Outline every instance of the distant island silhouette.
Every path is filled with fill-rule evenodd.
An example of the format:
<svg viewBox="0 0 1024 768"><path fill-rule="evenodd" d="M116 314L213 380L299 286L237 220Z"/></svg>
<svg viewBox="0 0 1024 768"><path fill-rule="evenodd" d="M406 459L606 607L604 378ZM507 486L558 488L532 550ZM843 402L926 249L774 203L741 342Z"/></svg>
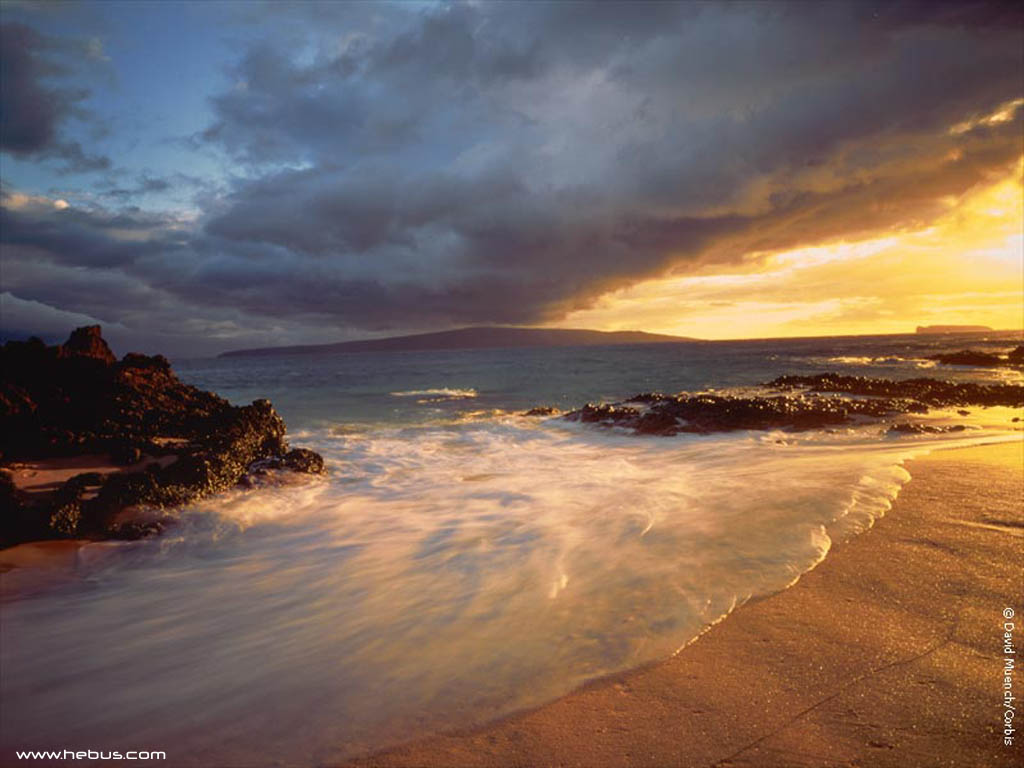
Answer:
<svg viewBox="0 0 1024 768"><path fill-rule="evenodd" d="M994 329L983 325L930 325L928 326L917 326L916 333L921 334L937 334L954 333L977 332L989 332Z"/></svg>
<svg viewBox="0 0 1024 768"><path fill-rule="evenodd" d="M604 345L674 343L700 341L694 338L634 331L620 331L608 332L592 330L518 327L469 327L447 331L325 344L271 347L235 350L222 353L219 357L227 357L389 351L469 349L524 347L594 346Z"/></svg>

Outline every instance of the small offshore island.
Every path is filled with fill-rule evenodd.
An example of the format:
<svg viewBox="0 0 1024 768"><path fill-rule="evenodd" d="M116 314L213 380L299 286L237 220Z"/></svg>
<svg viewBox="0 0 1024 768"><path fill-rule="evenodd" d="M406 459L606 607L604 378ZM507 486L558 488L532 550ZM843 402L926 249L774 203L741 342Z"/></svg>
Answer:
<svg viewBox="0 0 1024 768"><path fill-rule="evenodd" d="M230 488L259 475L278 470L317 474L325 472L322 456L304 448L290 449L285 439L286 426L268 399L241 408L214 394L180 382L165 357L129 353L118 361L103 338L99 325L77 328L63 345L48 346L38 339L4 344L0 353L0 547L41 539L134 539L160 532L173 518L135 514L181 505Z"/></svg>

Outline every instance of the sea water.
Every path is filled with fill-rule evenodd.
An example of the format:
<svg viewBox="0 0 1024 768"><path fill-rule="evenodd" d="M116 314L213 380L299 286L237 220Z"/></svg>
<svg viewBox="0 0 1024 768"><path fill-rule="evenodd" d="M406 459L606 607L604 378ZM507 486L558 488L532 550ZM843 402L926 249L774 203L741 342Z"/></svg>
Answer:
<svg viewBox="0 0 1024 768"><path fill-rule="evenodd" d="M465 727L555 698L587 681L669 656L751 597L783 589L826 556L833 542L863 530L888 509L907 476L904 459L940 447L1020 437L1013 410L972 408L969 416L940 411L930 421L971 425L956 436L888 436L879 424L812 432L755 431L703 436L642 437L595 426L521 415L535 404L566 408L652 390L750 392L778 374L832 371L899 378L929 375L972 381L1021 381L1019 371L936 366L926 355L963 347L1006 352L1020 336L994 334L961 338L920 336L570 348L371 353L175 361L181 378L241 403L269 396L289 424L291 442L322 452L330 474L222 495L177 511L181 522L161 537L136 543L95 543L79 549L74 576L38 590L8 590L1 623L3 749L165 750L168 765L325 765L441 729Z"/></svg>

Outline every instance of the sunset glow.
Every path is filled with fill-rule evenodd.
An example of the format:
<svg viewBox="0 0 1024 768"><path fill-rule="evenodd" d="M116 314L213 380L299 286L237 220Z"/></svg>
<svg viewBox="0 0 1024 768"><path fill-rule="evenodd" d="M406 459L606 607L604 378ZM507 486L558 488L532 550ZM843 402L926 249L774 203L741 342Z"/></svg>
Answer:
<svg viewBox="0 0 1024 768"><path fill-rule="evenodd" d="M926 228L851 242L837 242L772 253L746 254L746 271L646 281L602 297L593 308L573 312L557 327L591 327L604 330L643 328L651 331L712 339L901 333L912 332L918 324L983 324L999 330L1024 328L1024 192L1021 161L1012 171L1000 179L943 202L950 209Z"/></svg>
<svg viewBox="0 0 1024 768"><path fill-rule="evenodd" d="M191 355L251 347L328 343L483 326L551 327L662 332L709 339L911 332L924 323L1022 328L1022 45L1003 9L947 4L644 3L642 12L617 3L164 3L53 5L28 2L4 6L4 172L0 192L3 334L61 339L71 323L101 324L115 346ZM215 30L236 30L231 43Z"/></svg>
<svg viewBox="0 0 1024 768"><path fill-rule="evenodd" d="M622 766L868 766L914 768L1020 765L1019 623L1024 437L1024 3L1001 0L79 0L0 0L0 765L129 759L196 768Z"/></svg>

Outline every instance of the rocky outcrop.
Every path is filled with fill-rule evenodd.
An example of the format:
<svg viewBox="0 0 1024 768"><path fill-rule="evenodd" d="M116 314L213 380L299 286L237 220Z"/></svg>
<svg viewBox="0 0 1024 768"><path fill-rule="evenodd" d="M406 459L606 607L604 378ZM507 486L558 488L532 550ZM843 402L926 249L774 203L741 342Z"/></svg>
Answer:
<svg viewBox="0 0 1024 768"><path fill-rule="evenodd" d="M888 415L926 409L919 404L895 399L859 400L825 397L783 396L749 398L717 395L666 395L644 393L621 403L589 405L565 415L567 420L626 427L640 434L672 435L682 433L699 433L786 428L796 430L817 429L849 423L855 416L878 418Z"/></svg>
<svg viewBox="0 0 1024 768"><path fill-rule="evenodd" d="M830 373L814 376L782 376L765 385L777 389L805 391L759 397L739 397L726 395L641 393L627 400L611 404L588 404L565 415L566 420L626 428L638 434L663 435L773 429L803 430L827 428L859 422L879 421L903 414L925 414L932 408L960 405L1024 406L1024 386L964 384L927 379L896 381L846 376ZM962 427L941 428L917 427L907 422L890 427L894 434L939 431L959 431Z"/></svg>
<svg viewBox="0 0 1024 768"><path fill-rule="evenodd" d="M902 398L932 407L945 407L974 405L1019 407L1024 405L1024 385L990 385L966 382L952 382L926 378L918 378L903 380L892 380L840 375L835 373L824 373L811 376L781 376L769 382L767 386L782 389L803 389L818 393L838 393L879 398Z"/></svg>
<svg viewBox="0 0 1024 768"><path fill-rule="evenodd" d="M159 530L159 523L136 524L124 522L120 513L129 508L171 508L229 488L243 479L253 462L277 460L279 469L307 473L324 472L322 457L306 449L290 450L285 440L285 424L267 399L239 408L214 394L180 382L165 357L130 354L118 362L101 336L98 326L77 329L65 345L50 348L37 339L7 343L0 351L0 448L4 465L16 467L18 462L48 462L56 467L86 455L102 455L115 465L134 465L106 473L86 473L72 477L47 494L20 492L9 473L0 475L0 538L5 545L31 539L62 537L135 537Z"/></svg>
<svg viewBox="0 0 1024 768"><path fill-rule="evenodd" d="M180 382L163 356L126 355L120 362L110 362L106 355L67 353L70 344L50 348L37 339L26 342L8 342L0 351L0 459L7 460L79 455L91 452L131 455L130 447L148 447L153 437L194 439L203 436L212 418L228 414L233 408L225 399Z"/></svg>
<svg viewBox="0 0 1024 768"><path fill-rule="evenodd" d="M530 417L537 417L550 416L558 413L558 409L550 406L537 406L525 411L522 415Z"/></svg>
<svg viewBox="0 0 1024 768"><path fill-rule="evenodd" d="M67 342L58 348L58 357L66 358L73 357L82 357L95 359L107 364L116 363L116 358L104 339L102 338L100 325L81 327L73 331Z"/></svg>
<svg viewBox="0 0 1024 768"><path fill-rule="evenodd" d="M990 368L1007 366L1014 367L1024 366L1024 346L1018 346L1005 357L995 354L972 350L963 350L932 355L927 358L948 365L959 365Z"/></svg>
<svg viewBox="0 0 1024 768"><path fill-rule="evenodd" d="M249 466L249 475L264 475L269 471L284 469L309 474L322 474L325 470L323 458L315 452L308 449L295 448L282 455L277 455L254 462Z"/></svg>

